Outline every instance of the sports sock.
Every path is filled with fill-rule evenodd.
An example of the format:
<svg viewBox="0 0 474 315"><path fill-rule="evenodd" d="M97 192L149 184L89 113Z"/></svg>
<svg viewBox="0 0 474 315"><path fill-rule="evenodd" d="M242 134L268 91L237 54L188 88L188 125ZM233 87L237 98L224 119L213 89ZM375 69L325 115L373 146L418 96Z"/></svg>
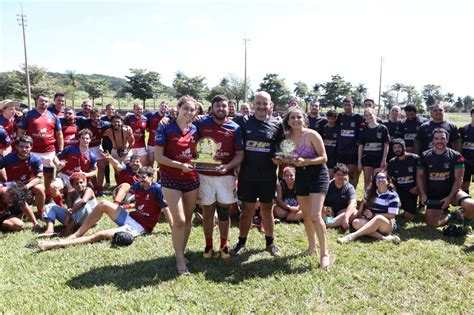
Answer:
<svg viewBox="0 0 474 315"><path fill-rule="evenodd" d="M273 244L274 240L274 237L272 236L265 236L266 244L267 247Z"/></svg>
<svg viewBox="0 0 474 315"><path fill-rule="evenodd" d="M220 248L222 248L226 246L227 246L227 238L222 238L221 236L220 241Z"/></svg>

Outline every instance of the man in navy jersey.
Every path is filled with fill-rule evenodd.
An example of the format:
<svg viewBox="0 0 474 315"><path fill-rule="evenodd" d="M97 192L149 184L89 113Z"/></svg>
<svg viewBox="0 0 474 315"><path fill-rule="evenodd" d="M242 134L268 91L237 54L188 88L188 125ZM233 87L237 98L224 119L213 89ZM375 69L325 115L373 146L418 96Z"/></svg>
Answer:
<svg viewBox="0 0 474 315"><path fill-rule="evenodd" d="M398 127L396 131L396 136L404 140L406 147L406 152L410 153L414 153L414 145L415 139L418 133L420 126L428 120L419 116L418 115L418 110L416 106L412 104L407 104L404 108L406 119L402 120Z"/></svg>
<svg viewBox="0 0 474 315"><path fill-rule="evenodd" d="M316 131L320 134L322 134L322 129L328 122L328 120L320 115L320 105L319 101L315 100L312 100L310 104L310 111L307 115L308 121L308 128L312 129Z"/></svg>
<svg viewBox="0 0 474 315"><path fill-rule="evenodd" d="M458 129L454 123L445 120L444 113L444 106L436 104L431 107L430 112L432 120L427 122L420 126L420 128L415 139L415 146L414 150L416 154L420 154L421 158L421 153L433 147L434 143L432 143L432 134L433 130L437 128L441 128L445 129L448 133L448 146L456 151L460 152L461 142L459 137L459 133Z"/></svg>
<svg viewBox="0 0 474 315"><path fill-rule="evenodd" d="M460 129L459 129L461 140L462 145L461 152L465 160L465 172L463 180L462 188L465 192L469 194L469 187L472 180L472 176L474 173L474 108L470 111L471 117L471 123L466 125Z"/></svg>
<svg viewBox="0 0 474 315"><path fill-rule="evenodd" d="M220 240L220 255L222 259L226 259L230 258L227 242L230 226L230 207L237 202L237 197L236 192L234 170L242 162L244 154L243 150L242 133L240 126L228 118L228 98L222 95L216 95L211 102L211 116L208 116L201 120L195 122L200 138L205 137L213 139L217 144L217 150L215 159L222 162L215 171L199 171L199 177L200 181L199 192L200 201L203 211L203 227L206 244L203 255L206 259L213 257L213 241L214 217L216 210L219 222Z"/></svg>
<svg viewBox="0 0 474 315"><path fill-rule="evenodd" d="M23 230L24 224L21 217L24 216L34 223L33 231L40 232L41 228L36 219L30 207L27 203L27 199L29 198L29 191L24 187L15 187L17 186L8 187L0 186L0 231L5 232L13 232Z"/></svg>
<svg viewBox="0 0 474 315"><path fill-rule="evenodd" d="M49 111L54 114L61 118L64 117L64 108L66 99L64 93L56 93L53 98L54 104L48 108Z"/></svg>
<svg viewBox="0 0 474 315"><path fill-rule="evenodd" d="M447 210L450 203L455 202L455 198L461 187L464 171L464 159L459 152L447 147L449 139L449 132L442 128L434 128L432 140L434 147L422 153L420 157L420 162L417 168L417 185L420 197L420 202L427 207L426 214L426 220L428 225L432 227L437 227L445 224L448 220Z"/></svg>
<svg viewBox="0 0 474 315"><path fill-rule="evenodd" d="M356 189L359 179L360 173L358 170L358 146L357 142L360 129L362 128L363 120L362 116L353 112L354 103L351 97L346 97L343 101L343 105L344 113L340 113L338 116L339 133L337 139L336 155L338 163L342 163L347 165L349 169L349 181Z"/></svg>
<svg viewBox="0 0 474 315"><path fill-rule="evenodd" d="M417 214L418 206L418 191L416 183L416 171L419 160L419 156L415 154L406 152L406 149L404 140L400 138L396 138L392 142L391 146L395 156L388 162L388 175L391 177L401 201L401 207L405 210L403 215L406 220L413 220Z"/></svg>
<svg viewBox="0 0 474 315"><path fill-rule="evenodd" d="M79 229L65 240L53 242L39 242L38 247L42 250L46 250L56 248L61 248L73 245L91 243L106 239L112 239L115 233L120 232L126 232L130 234L134 237L147 233L151 233L154 227L159 220L161 211L169 207L163 197L161 186L157 183L153 181L154 170L150 167L143 167L138 170L138 183L135 183L132 188L135 196L135 204L126 208L134 207L136 210L129 213L122 207L108 201L101 201L88 216ZM98 222L104 214L108 215L119 227L101 231L88 236L83 235Z"/></svg>
<svg viewBox="0 0 474 315"><path fill-rule="evenodd" d="M0 103L0 112L1 110L0 119L0 126L2 126L8 134L12 143L12 151L16 150L15 140L17 139L17 120L15 107L19 106L21 104L17 101L5 100Z"/></svg>
<svg viewBox="0 0 474 315"><path fill-rule="evenodd" d="M328 160L326 164L328 168L329 172L329 177L333 178L334 173L333 170L336 164L336 150L337 140L339 132L339 127L337 124L337 112L334 110L329 110L326 115L327 120L327 124L324 125L321 129L321 136L323 140L325 147Z"/></svg>
<svg viewBox="0 0 474 315"><path fill-rule="evenodd" d="M255 210L255 204L258 198L260 205L260 214L262 218L265 231L266 249L272 256L279 256L280 252L278 248L274 243L274 218L272 208L272 202L275 195L276 185L276 166L272 161L276 149L276 145L283 140L283 132L281 121L271 116L273 108L271 97L267 92L262 91L256 93L254 99L254 114L250 116L239 116L235 121L241 126L243 138L245 154L240 170L238 182L238 194L239 198L243 203L243 209L240 217L239 226L239 240L230 253L233 255L238 255L244 252L248 233L250 229Z"/></svg>
<svg viewBox="0 0 474 315"><path fill-rule="evenodd" d="M145 133L147 126L147 117L143 115L143 105L135 102L134 107L134 115L130 115L126 117L126 124L130 126L133 132L134 140L134 144L132 148L132 153L140 156L142 165L147 167L148 163L148 154L146 149L145 138Z"/></svg>
<svg viewBox="0 0 474 315"><path fill-rule="evenodd" d="M81 119L86 118L84 119L91 118L91 116L92 104L90 100L84 100L81 106L82 110L83 111L78 112L76 116Z"/></svg>
<svg viewBox="0 0 474 315"><path fill-rule="evenodd" d="M44 184L47 192L46 199L50 200L51 196L48 190L54 177L54 169L53 160L55 156L56 149L61 152L64 148L64 141L59 117L47 110L49 98L46 94L41 93L35 98L36 108L27 112L23 117L18 127L18 135L19 137L26 134L33 139L33 146L31 151L39 156L42 161L44 173Z"/></svg>
<svg viewBox="0 0 474 315"><path fill-rule="evenodd" d="M400 106L396 105L394 105L390 110L390 112L388 120L384 121L383 124L387 127L389 135L390 141L396 138L396 134L401 122L399 117L401 110ZM392 150L392 146L390 144L389 149L389 151L387 157L387 163L395 156Z"/></svg>
<svg viewBox="0 0 474 315"><path fill-rule="evenodd" d="M0 160L0 169L6 169L7 182L2 184L5 186L12 186L12 183L23 185L33 193L35 204L39 213L43 213L45 202L45 188L41 183L43 176L43 165L40 157L33 153L31 151L33 144L32 138L26 135L21 135L17 141L17 151L10 153L1 159Z"/></svg>
<svg viewBox="0 0 474 315"><path fill-rule="evenodd" d="M113 199L115 204L119 205L125 202L130 203L130 198L135 197L130 192L131 187L138 181L137 172L142 167L140 157L137 155L132 155L128 163L121 162L113 158L109 153L105 153L106 157L114 169L115 171L115 176L116 186L113 192Z"/></svg>

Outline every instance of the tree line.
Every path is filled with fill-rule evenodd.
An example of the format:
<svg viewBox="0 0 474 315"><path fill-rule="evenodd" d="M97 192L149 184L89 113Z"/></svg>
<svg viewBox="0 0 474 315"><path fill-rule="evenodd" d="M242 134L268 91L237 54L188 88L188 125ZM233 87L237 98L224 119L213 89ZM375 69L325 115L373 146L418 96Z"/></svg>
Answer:
<svg viewBox="0 0 474 315"><path fill-rule="evenodd" d="M103 97L114 97L119 104L123 101L130 103L137 99L142 101L145 107L145 102L151 99L155 102L161 98L173 99L186 95L190 95L201 101L205 100L210 101L215 95L224 94L235 100L237 104L249 100L244 100L245 81L232 73L221 79L218 85L209 88L204 76L188 76L181 71L177 72L170 87L161 82L161 77L158 72L132 68L125 79L98 74L89 75L77 74L74 70L63 73L48 72L45 68L34 66L29 66L29 70L32 96L42 91L51 95L62 90L72 102L73 107L75 98L91 98L94 104L96 99L101 99L104 106ZM291 98L297 98L300 103L307 108L310 102L315 99L319 100L322 107L333 108L341 107L343 98L351 95L357 107L362 106L363 101L367 96L367 89L363 83L354 85L346 80L339 74L332 75L329 81L310 85L302 81L294 83L292 89L288 86L284 78L275 73L269 73L264 76L257 91L264 90L270 94L277 109L284 109ZM381 95L381 108L388 109L395 105L415 104L421 112L425 112L427 106L437 103L443 103L448 111L468 111L473 106L473 99L470 95L462 96L456 96L450 92L444 93L441 86L433 84L425 84L421 90L417 90L414 86L401 83L393 83ZM19 99L24 99L27 94L25 68L21 67L17 70L0 73L0 96L4 99L10 98ZM255 92L250 89L250 83L248 80L247 89L250 100Z"/></svg>

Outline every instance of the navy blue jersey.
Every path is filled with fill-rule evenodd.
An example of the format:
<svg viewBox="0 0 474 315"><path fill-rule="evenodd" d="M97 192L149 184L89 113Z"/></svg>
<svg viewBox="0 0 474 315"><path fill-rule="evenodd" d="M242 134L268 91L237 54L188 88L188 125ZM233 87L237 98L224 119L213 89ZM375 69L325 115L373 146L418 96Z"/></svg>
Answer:
<svg viewBox="0 0 474 315"><path fill-rule="evenodd" d="M326 118L321 116L313 117L312 116L308 114L307 116L308 122L308 128L309 128L316 131L320 134L322 134L322 129L327 123L328 122Z"/></svg>
<svg viewBox="0 0 474 315"><path fill-rule="evenodd" d="M350 116L345 115L344 113L340 113L337 120L339 128L339 134L337 140L337 154L346 155L357 155L357 141L360 129L362 128L363 123L363 119L361 115L357 114L353 114Z"/></svg>
<svg viewBox="0 0 474 315"><path fill-rule="evenodd" d="M470 165L474 167L474 127L469 124L459 129L461 141L462 143L462 154L465 159L465 163Z"/></svg>
<svg viewBox="0 0 474 315"><path fill-rule="evenodd" d="M418 155L410 153L406 153L404 159L402 160L395 157L389 161L387 171L393 182L398 190L403 190L407 191L416 186L416 169L420 159Z"/></svg>
<svg viewBox="0 0 474 315"><path fill-rule="evenodd" d="M425 118L419 117L414 118L416 119L410 120L406 119L402 120L397 129L394 135L398 138L402 138L405 142L407 148L413 148L415 139L418 133L420 126L427 121Z"/></svg>
<svg viewBox="0 0 474 315"><path fill-rule="evenodd" d="M388 144L389 140L387 127L382 124L377 124L374 128L370 128L367 124L360 132L358 139L358 143L363 146L362 157L370 156L376 158L381 158L383 155L384 144Z"/></svg>
<svg viewBox="0 0 474 315"><path fill-rule="evenodd" d="M331 161L335 161L336 159L336 152L337 140L339 133L339 128L337 124L333 127L331 127L326 124L322 129L321 135L325 146L328 162Z"/></svg>
<svg viewBox="0 0 474 315"><path fill-rule="evenodd" d="M272 162L276 149L277 144L283 140L283 131L281 121L275 117L271 117L264 121L257 120L254 115L249 116L239 116L234 120L241 126L245 152L240 171L239 178L249 181L267 181L276 180L276 165Z"/></svg>
<svg viewBox="0 0 474 315"><path fill-rule="evenodd" d="M459 132L457 127L451 122L445 121L438 123L430 121L421 125L415 140L416 143L420 144L421 152L425 151L432 148L432 133L435 128L443 128L447 130L449 134L448 147L453 148L453 143L459 140Z"/></svg>

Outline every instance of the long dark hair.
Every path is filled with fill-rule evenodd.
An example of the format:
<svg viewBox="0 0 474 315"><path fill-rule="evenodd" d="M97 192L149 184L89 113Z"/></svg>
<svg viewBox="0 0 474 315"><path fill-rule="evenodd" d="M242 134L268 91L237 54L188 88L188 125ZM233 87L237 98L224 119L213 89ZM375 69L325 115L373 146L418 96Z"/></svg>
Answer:
<svg viewBox="0 0 474 315"><path fill-rule="evenodd" d="M8 192L10 199L12 202L12 207L15 208L19 209L26 204L31 199L32 195L28 188L26 186L19 184L17 184L12 187L8 188L7 192Z"/></svg>
<svg viewBox="0 0 474 315"><path fill-rule="evenodd" d="M368 188L364 198L365 200L365 208L369 209L373 206L376 195L377 188L376 183L376 176L381 173L382 173L386 176L388 185L388 189L394 191L395 189L392 183L390 178L387 173L388 172L382 171L378 171L373 175L370 186Z"/></svg>

